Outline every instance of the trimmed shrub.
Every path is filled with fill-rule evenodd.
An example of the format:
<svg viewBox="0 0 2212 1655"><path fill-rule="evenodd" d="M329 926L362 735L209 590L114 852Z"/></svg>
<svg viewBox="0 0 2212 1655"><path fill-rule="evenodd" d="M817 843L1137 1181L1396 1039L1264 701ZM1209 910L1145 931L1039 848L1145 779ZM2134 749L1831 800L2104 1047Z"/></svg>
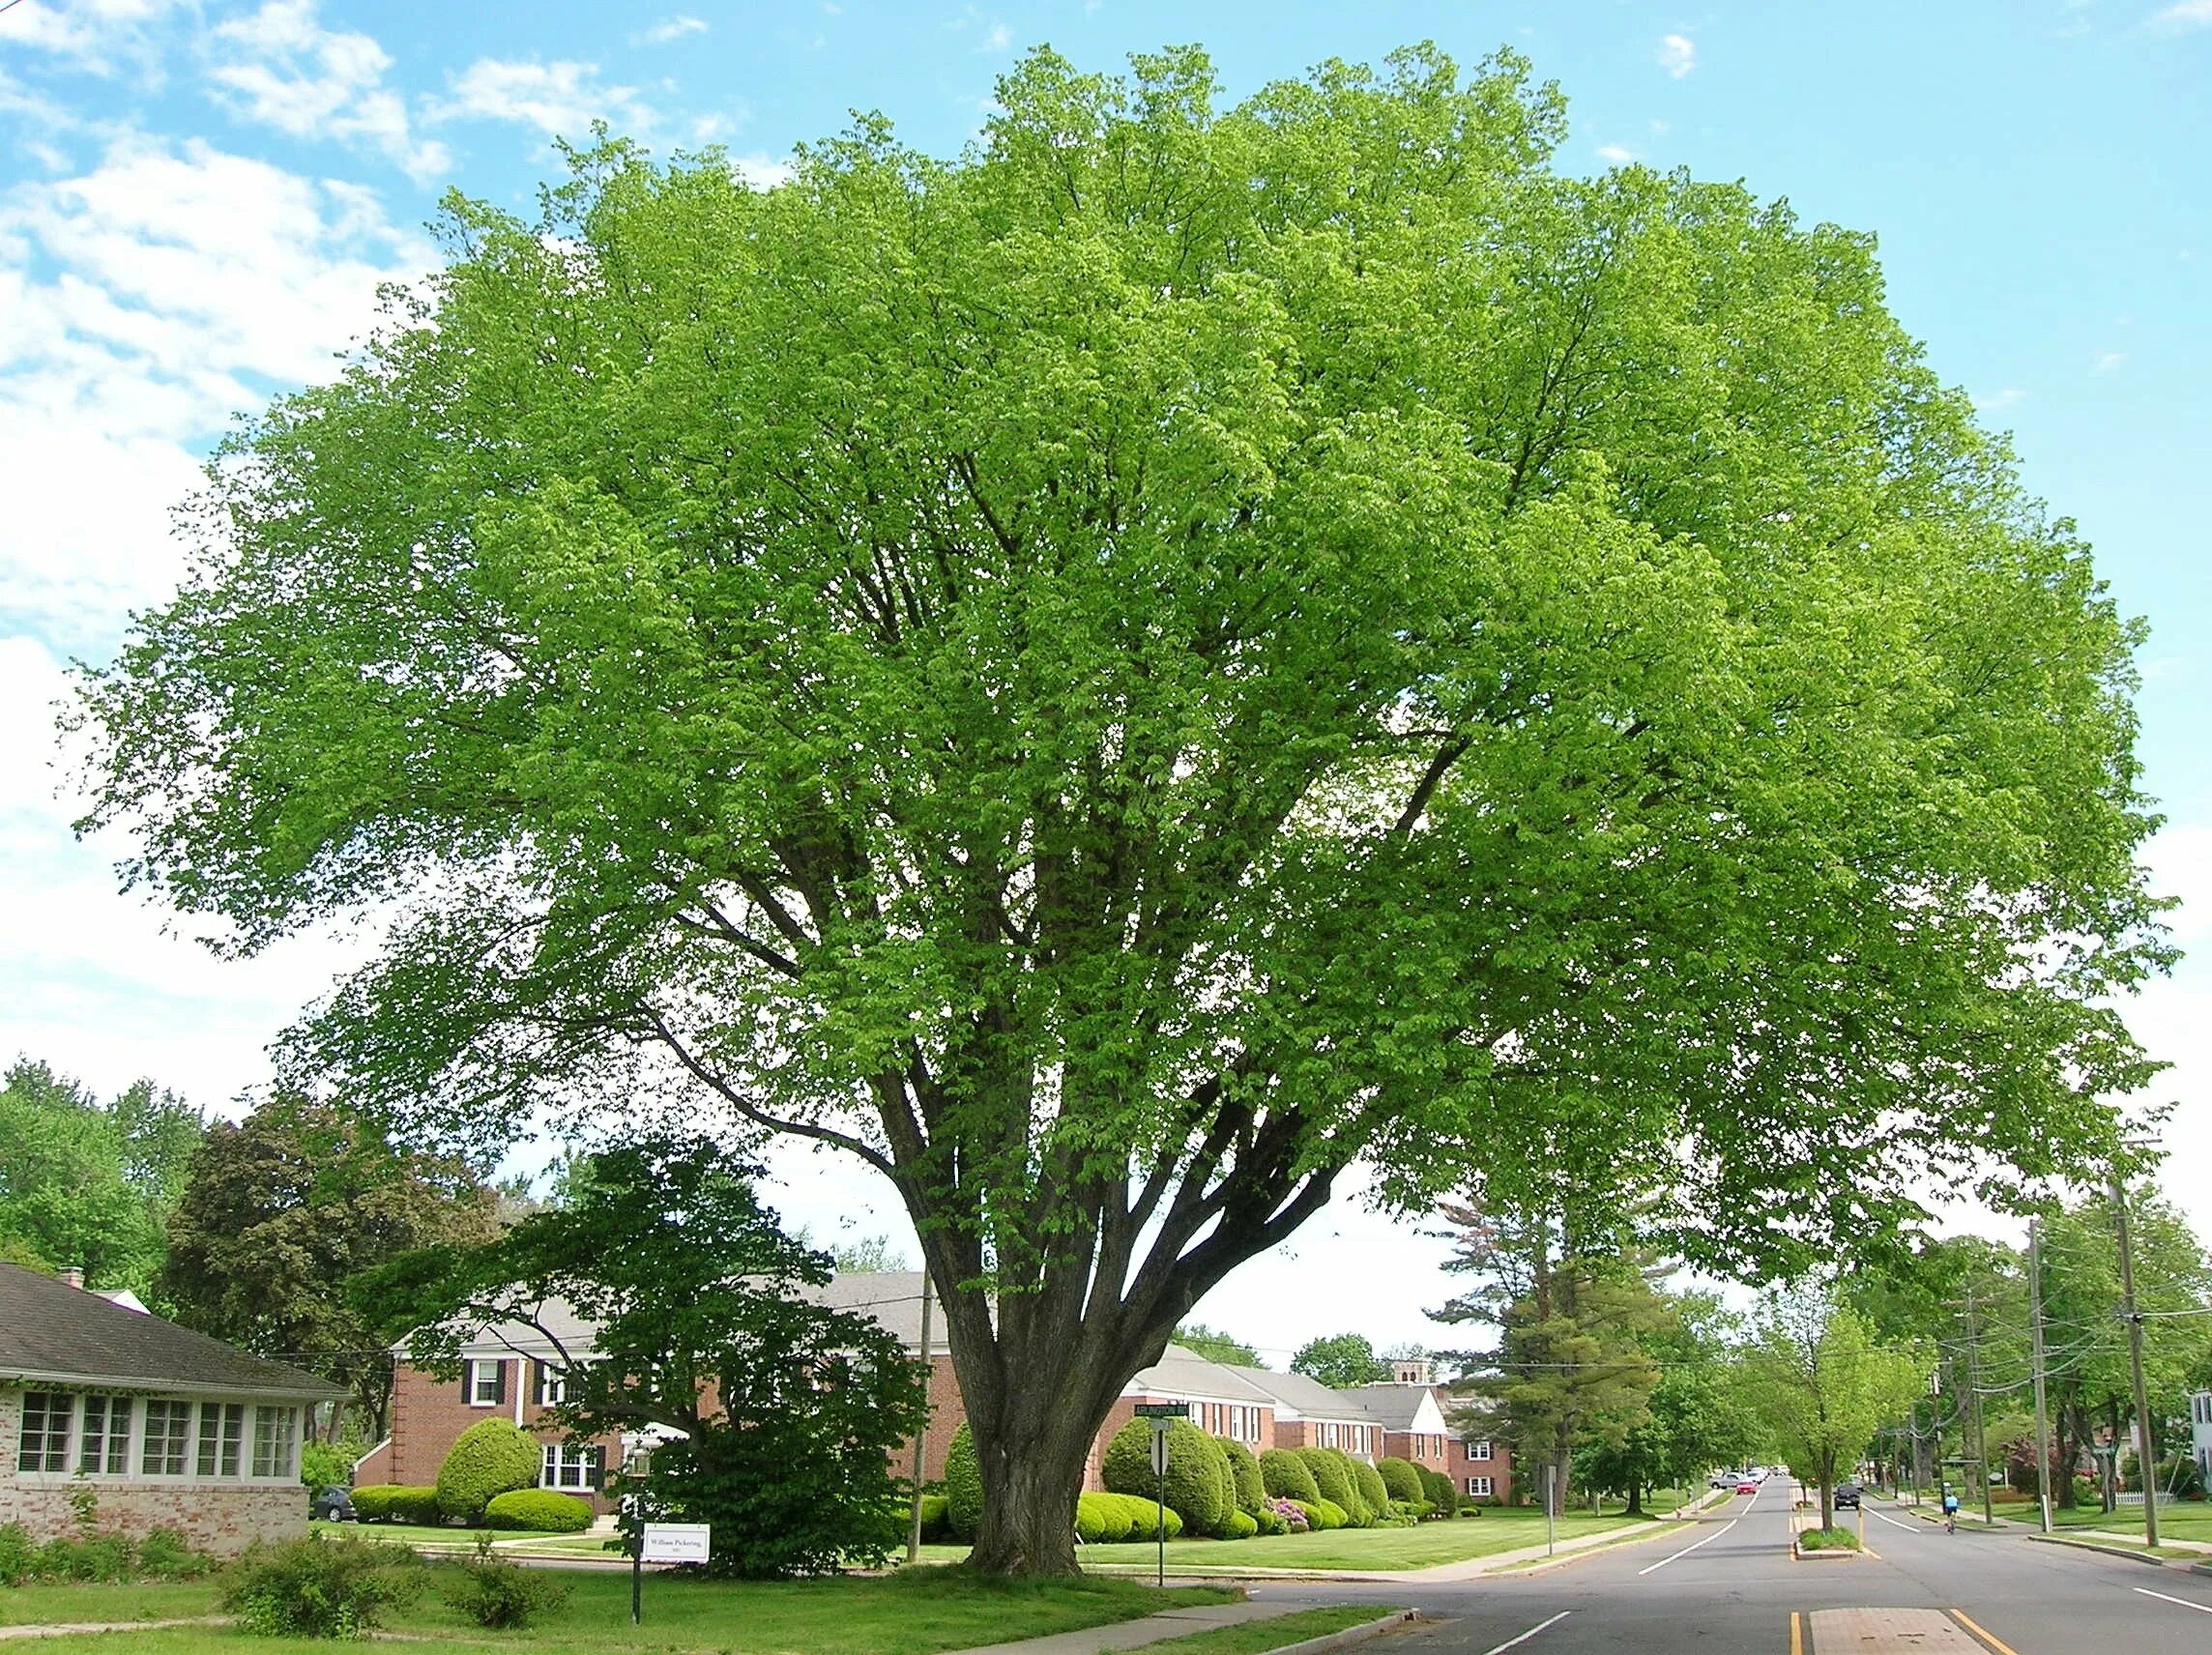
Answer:
<svg viewBox="0 0 2212 1655"><path fill-rule="evenodd" d="M1288 1502L1270 1500L1266 1502L1255 1516L1258 1532L1263 1535L1275 1535L1291 1532L1290 1514L1282 1509ZM1299 1514L1296 1521L1303 1526L1303 1516Z"/></svg>
<svg viewBox="0 0 2212 1655"><path fill-rule="evenodd" d="M1311 1501L1291 1499L1284 1502L1295 1508L1308 1530L1318 1531L1344 1527L1342 1509L1324 1499L1317 1498Z"/></svg>
<svg viewBox="0 0 2212 1655"><path fill-rule="evenodd" d="M1248 1538L1260 1531L1258 1522L1254 1515L1238 1507L1232 1507L1227 1514L1223 1538L1233 1540Z"/></svg>
<svg viewBox="0 0 2212 1655"><path fill-rule="evenodd" d="M357 1520L363 1523L383 1522L391 1520L393 1499L401 1491L400 1485L364 1485L352 1490L351 1496Z"/></svg>
<svg viewBox="0 0 2212 1655"><path fill-rule="evenodd" d="M1303 1447L1294 1451L1311 1472L1321 1497L1348 1513L1357 1498L1351 1481L1337 1454L1329 1450L1312 1447Z"/></svg>
<svg viewBox="0 0 2212 1655"><path fill-rule="evenodd" d="M1218 1534L1231 1501L1227 1463L1213 1438L1186 1419L1176 1419L1168 1428L1168 1469L1163 1486L1167 1506L1180 1516L1182 1529L1195 1534ZM1150 1425L1143 1419L1132 1419L1114 1438L1103 1459L1101 1473L1108 1491L1150 1497L1161 1485L1150 1466Z"/></svg>
<svg viewBox="0 0 2212 1655"><path fill-rule="evenodd" d="M446 1517L473 1524L480 1523L488 1501L500 1494L535 1487L540 1474L543 1449L538 1439L506 1419L485 1419L464 1430L443 1462L435 1484L439 1508Z"/></svg>
<svg viewBox="0 0 2212 1655"><path fill-rule="evenodd" d="M948 1518L949 1498L944 1494L923 1493L920 1502L921 1531L924 1540L932 1543L947 1540L952 1536ZM905 1507L905 1512L911 1524L911 1507Z"/></svg>
<svg viewBox="0 0 2212 1655"><path fill-rule="evenodd" d="M1247 1444L1234 1439L1218 1438L1230 1473L1233 1502L1238 1509L1255 1514L1263 1507L1267 1497L1257 1458Z"/></svg>
<svg viewBox="0 0 2212 1655"><path fill-rule="evenodd" d="M1401 1502L1430 1504L1421 1476L1421 1467L1402 1457L1387 1456L1379 1461L1376 1467L1390 1498Z"/></svg>
<svg viewBox="0 0 2212 1655"><path fill-rule="evenodd" d="M379 1626L389 1610L412 1600L422 1589L425 1569L408 1549L347 1536L333 1538L318 1532L278 1546L257 1541L228 1572L220 1593L220 1606L237 1616L241 1629L258 1634L324 1638L357 1638Z"/></svg>
<svg viewBox="0 0 2212 1655"><path fill-rule="evenodd" d="M528 1569L492 1552L490 1535L480 1535L475 1554L451 1573L443 1588L443 1596L459 1611L485 1628L504 1630L524 1628L540 1613L565 1606L572 1588L547 1571Z"/></svg>
<svg viewBox="0 0 2212 1655"><path fill-rule="evenodd" d="M1267 1449L1257 1456L1265 1493L1271 1498L1311 1502L1323 1496L1312 1471L1296 1450Z"/></svg>
<svg viewBox="0 0 2212 1655"><path fill-rule="evenodd" d="M1448 1476L1424 1466L1416 1466L1427 1500L1438 1515L1446 1518L1456 1518L1461 1508L1461 1497L1456 1484Z"/></svg>
<svg viewBox="0 0 2212 1655"><path fill-rule="evenodd" d="M1128 1539L1140 1541L1153 1541L1160 1537L1159 1508L1154 1500L1127 1495L1118 1495L1110 1496L1124 1502L1124 1509L1131 1515L1132 1524ZM1165 1538L1172 1540L1179 1538L1185 1530L1183 1519L1173 1505L1165 1508Z"/></svg>
<svg viewBox="0 0 2212 1655"><path fill-rule="evenodd" d="M364 1523L398 1523L437 1525L444 1522L435 1486L365 1485L352 1491L352 1499L357 1521Z"/></svg>
<svg viewBox="0 0 2212 1655"><path fill-rule="evenodd" d="M1077 1537L1086 1544L1113 1543L1128 1538L1136 1521L1121 1495L1087 1492L1079 1495L1076 1522Z"/></svg>
<svg viewBox="0 0 2212 1655"><path fill-rule="evenodd" d="M596 1516L589 1501L552 1490L529 1489L498 1495L486 1503L483 1521L488 1528L499 1530L534 1530L566 1533L580 1532L590 1527Z"/></svg>
<svg viewBox="0 0 2212 1655"><path fill-rule="evenodd" d="M1357 1493L1367 1509L1371 1520L1379 1520L1389 1514L1390 1495L1377 1467L1364 1461L1354 1460L1351 1462Z"/></svg>
<svg viewBox="0 0 2212 1655"><path fill-rule="evenodd" d="M983 1489L978 1457L969 1426L964 1423L957 1429L947 1452L945 1478L947 1523L954 1538L963 1543L974 1543L978 1536L983 1508Z"/></svg>

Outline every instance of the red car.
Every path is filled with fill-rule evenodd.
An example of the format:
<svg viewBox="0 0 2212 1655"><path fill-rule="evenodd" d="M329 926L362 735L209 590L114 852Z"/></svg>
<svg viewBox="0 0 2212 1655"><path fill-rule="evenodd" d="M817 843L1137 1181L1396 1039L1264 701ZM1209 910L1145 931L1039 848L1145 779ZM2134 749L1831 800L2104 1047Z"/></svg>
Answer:
<svg viewBox="0 0 2212 1655"><path fill-rule="evenodd" d="M1735 1488L1735 1493L1739 1495L1756 1495L1759 1491L1759 1485L1757 1481L1746 1476L1738 1481Z"/></svg>

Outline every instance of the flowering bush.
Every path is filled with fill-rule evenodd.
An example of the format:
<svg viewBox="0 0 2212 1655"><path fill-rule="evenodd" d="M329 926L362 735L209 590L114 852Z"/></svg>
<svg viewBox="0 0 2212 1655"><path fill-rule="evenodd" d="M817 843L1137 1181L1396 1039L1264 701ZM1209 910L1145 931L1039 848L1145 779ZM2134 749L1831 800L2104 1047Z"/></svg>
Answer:
<svg viewBox="0 0 2212 1655"><path fill-rule="evenodd" d="M1295 1533L1306 1532L1309 1526L1304 1507L1297 1501L1288 1498L1279 1498L1268 1501L1268 1507L1282 1522L1287 1531Z"/></svg>

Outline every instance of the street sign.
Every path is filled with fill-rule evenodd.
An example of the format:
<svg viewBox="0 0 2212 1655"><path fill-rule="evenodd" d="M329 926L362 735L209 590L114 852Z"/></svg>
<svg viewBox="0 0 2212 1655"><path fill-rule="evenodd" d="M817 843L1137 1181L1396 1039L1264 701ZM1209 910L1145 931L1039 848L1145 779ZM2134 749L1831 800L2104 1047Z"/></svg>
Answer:
<svg viewBox="0 0 2212 1655"><path fill-rule="evenodd" d="M1156 1430L1151 1433L1150 1442L1150 1466L1156 1477L1164 1477L1168 1463L1168 1433L1164 1430Z"/></svg>
<svg viewBox="0 0 2212 1655"><path fill-rule="evenodd" d="M1134 1416L1152 1422L1151 1428L1156 1431L1166 1429L1166 1423L1177 1418L1187 1418L1189 1414L1189 1406L1182 1402L1164 1402L1160 1403L1139 1403L1133 1406Z"/></svg>
<svg viewBox="0 0 2212 1655"><path fill-rule="evenodd" d="M704 1564L710 1560L710 1524L658 1524L649 1523L644 1525L639 1560L649 1562Z"/></svg>

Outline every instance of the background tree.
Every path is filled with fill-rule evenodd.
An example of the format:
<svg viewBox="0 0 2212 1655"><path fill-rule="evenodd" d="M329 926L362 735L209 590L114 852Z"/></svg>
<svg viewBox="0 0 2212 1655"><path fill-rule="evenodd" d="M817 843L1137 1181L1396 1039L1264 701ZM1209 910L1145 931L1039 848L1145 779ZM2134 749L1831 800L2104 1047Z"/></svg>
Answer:
<svg viewBox="0 0 2212 1655"><path fill-rule="evenodd" d="M1921 1388L1928 1363L1924 1353L1876 1343L1864 1319L1828 1287L1805 1285L1774 1294L1764 1303L1743 1363L1748 1399L1799 1481L1819 1487L1821 1527L1832 1527L1834 1486L1851 1471L1880 1427L1904 1411Z"/></svg>
<svg viewBox="0 0 2212 1655"><path fill-rule="evenodd" d="M570 1201L529 1215L491 1242L424 1248L367 1275L357 1292L384 1306L388 1328L407 1328L417 1357L446 1372L457 1369L460 1346L484 1325L531 1326L553 1350L565 1391L553 1416L573 1435L595 1437L662 1426L684 1435L655 1448L622 1522L666 1518L713 1524L711 1572L752 1577L823 1574L849 1563L881 1563L905 1535L891 1452L926 1421L920 1370L895 1339L867 1315L828 1309L806 1297L832 1276L831 1260L785 1234L750 1185L759 1169L733 1158L722 1145L695 1140L651 1140L592 1155L570 1180ZM569 1348L545 1313L553 1305L569 1307L594 1328L589 1351Z"/></svg>
<svg viewBox="0 0 2212 1655"><path fill-rule="evenodd" d="M388 1338L351 1296L350 1284L363 1271L432 1243L484 1241L498 1232L499 1198L463 1160L395 1147L376 1127L336 1105L285 1093L261 1103L240 1122L215 1121L191 1156L182 1197L169 1220L167 1254L157 1289L181 1322L252 1350L295 1363L347 1387L354 1434L372 1444L388 1435L393 1370Z"/></svg>
<svg viewBox="0 0 2212 1655"><path fill-rule="evenodd" d="M1186 1322L1179 1326L1174 1335L1174 1342L1209 1360L1235 1366L1265 1367L1254 1348L1202 1322Z"/></svg>
<svg viewBox="0 0 2212 1655"><path fill-rule="evenodd" d="M1348 1388L1388 1380L1391 1371L1389 1364L1378 1355L1367 1338L1354 1332L1312 1338L1292 1356L1290 1370L1334 1388Z"/></svg>
<svg viewBox="0 0 2212 1655"><path fill-rule="evenodd" d="M1624 1496L1630 1513L1641 1513L1646 1489L1697 1487L1715 1466L1747 1465L1759 1429L1744 1407L1731 1343L1738 1321L1707 1293L1667 1298L1671 1317L1638 1335L1637 1342L1659 1371L1644 1405L1644 1415L1615 1436L1601 1435L1580 1445L1574 1457L1574 1476L1578 1487Z"/></svg>
<svg viewBox="0 0 2212 1655"><path fill-rule="evenodd" d="M2045 518L1885 308L1871 241L1676 173L1554 174L1561 101L1508 53L1462 73L1426 47L1266 87L1229 109L1196 48L1093 76L1040 49L1004 79L978 140L951 163L902 149L880 119L808 150L790 187L751 192L715 157L658 167L620 143L588 152L535 222L464 201L445 220L451 264L393 308L338 382L282 399L226 448L194 516L195 570L84 686L98 824L136 833L131 874L184 909L228 915L245 949L336 911L394 903L389 948L294 1033L287 1063L420 1129L493 1142L545 1114L626 1130L664 1104L841 1146L898 1191L940 1293L987 1495L975 1560L989 1570L1068 1572L1083 1457L1121 1387L1231 1269L1294 1234L1364 1153L1407 1201L1518 1145L1517 1120L1554 1098L1690 1172L1666 1244L1717 1266L1802 1258L1814 1234L1889 1235L1919 1187L2054 1162L2110 1134L2097 1096L2144 1073L2109 997L2160 961L2139 873L2127 627L2067 528Z"/></svg>
<svg viewBox="0 0 2212 1655"><path fill-rule="evenodd" d="M203 1129L202 1118L181 1099L142 1079L104 1106L90 1089L37 1061L19 1058L0 1085L0 1241L11 1242L16 1257L51 1269L81 1265L92 1288L126 1288L152 1298L163 1249L163 1227L182 1186L185 1165Z"/></svg>

